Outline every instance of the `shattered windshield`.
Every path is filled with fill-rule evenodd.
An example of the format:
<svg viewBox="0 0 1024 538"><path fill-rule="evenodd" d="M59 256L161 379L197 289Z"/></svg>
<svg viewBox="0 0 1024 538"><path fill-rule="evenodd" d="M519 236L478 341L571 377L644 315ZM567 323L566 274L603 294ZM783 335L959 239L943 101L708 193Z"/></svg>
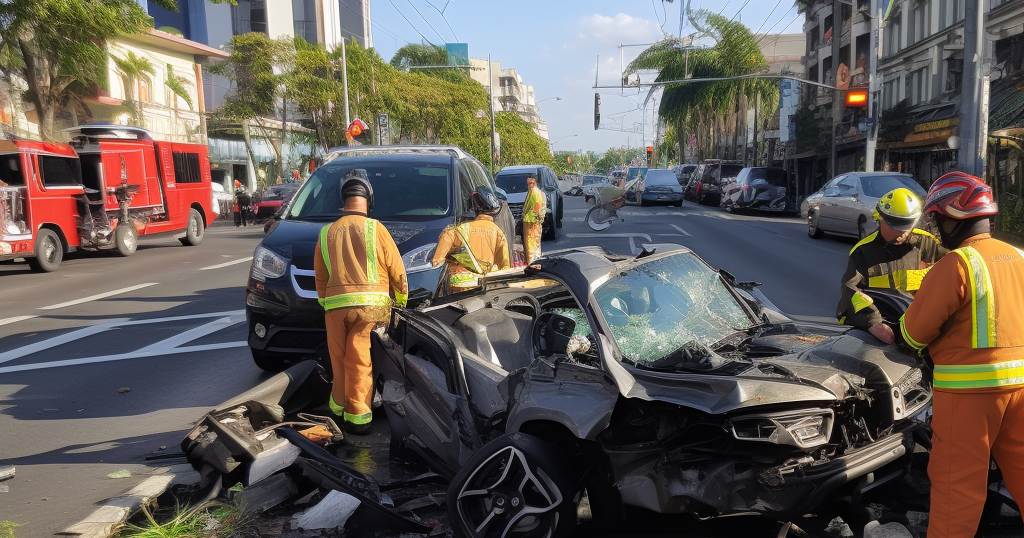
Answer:
<svg viewBox="0 0 1024 538"><path fill-rule="evenodd" d="M716 272L691 254L683 253L638 264L628 270L615 273L595 290L594 295L623 358L639 366L705 371L718 369L734 362L714 354L708 348L730 335L753 326L755 322L728 289Z"/></svg>

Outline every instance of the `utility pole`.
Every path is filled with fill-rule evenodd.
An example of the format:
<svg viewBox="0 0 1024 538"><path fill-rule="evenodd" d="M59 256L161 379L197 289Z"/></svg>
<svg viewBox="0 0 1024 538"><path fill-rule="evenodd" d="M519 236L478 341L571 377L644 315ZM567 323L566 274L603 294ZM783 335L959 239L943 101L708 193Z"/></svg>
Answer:
<svg viewBox="0 0 1024 538"><path fill-rule="evenodd" d="M878 0L870 0L869 14L871 27L869 51L869 81L867 114L869 122L866 141L865 172L875 172L875 159L877 140L877 128L879 123L877 119L879 106L878 84L877 77L877 67L880 50L879 32L881 17Z"/></svg>
<svg viewBox="0 0 1024 538"><path fill-rule="evenodd" d="M842 3L838 0L833 0L832 26L831 30L832 34L832 86L838 86L838 70L841 62L840 53L840 36L842 25ZM832 94L832 119L829 137L831 142L830 161L831 177L835 177L837 173L836 127L840 123L843 106L843 99L839 90L830 90Z"/></svg>
<svg viewBox="0 0 1024 538"><path fill-rule="evenodd" d="M965 7L964 52L964 66L962 87L961 121L959 125L960 141L957 162L957 168L976 177L983 177L985 170L985 153L987 138L987 121L983 121L987 116L987 110L981 110L982 105L988 107L984 94L982 68L984 61L984 0L967 0Z"/></svg>
<svg viewBox="0 0 1024 538"><path fill-rule="evenodd" d="M488 58L488 78L490 119L490 171L493 176L494 170L495 150L494 146L495 138L495 125L493 101L494 101L493 88L493 78L492 69L491 56L489 53Z"/></svg>
<svg viewBox="0 0 1024 538"><path fill-rule="evenodd" d="M346 127L351 124L349 103L347 80L347 63L345 39L343 37L341 41L342 49L342 73L343 81L344 101L345 123Z"/></svg>

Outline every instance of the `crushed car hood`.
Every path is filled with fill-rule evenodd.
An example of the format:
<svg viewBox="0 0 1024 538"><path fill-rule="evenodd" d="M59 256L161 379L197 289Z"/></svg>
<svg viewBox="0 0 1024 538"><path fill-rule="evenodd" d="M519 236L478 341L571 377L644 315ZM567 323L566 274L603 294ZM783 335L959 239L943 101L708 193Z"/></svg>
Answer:
<svg viewBox="0 0 1024 538"><path fill-rule="evenodd" d="M673 403L715 414L761 406L799 402L827 402L858 396L867 391L886 390L917 367L915 360L890 346L884 348L870 342L870 335L861 331L851 331L845 334L824 338L799 334L777 335L755 339L750 346L762 349L773 348L790 352L769 358L753 358L752 367L737 375L724 375L646 370L612 361L608 366L623 396Z"/></svg>

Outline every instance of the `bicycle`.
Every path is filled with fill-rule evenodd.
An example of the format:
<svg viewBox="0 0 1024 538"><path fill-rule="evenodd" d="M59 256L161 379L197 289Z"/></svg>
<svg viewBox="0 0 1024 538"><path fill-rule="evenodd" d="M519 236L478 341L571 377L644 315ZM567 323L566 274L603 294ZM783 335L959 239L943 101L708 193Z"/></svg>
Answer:
<svg viewBox="0 0 1024 538"><path fill-rule="evenodd" d="M603 231L609 229L614 223L616 218L624 223L624 219L618 215L618 211L625 205L625 190L618 188L609 188L601 188L598 194L598 199L593 207L588 211L585 219L589 227L595 231ZM610 201L604 202L605 198Z"/></svg>

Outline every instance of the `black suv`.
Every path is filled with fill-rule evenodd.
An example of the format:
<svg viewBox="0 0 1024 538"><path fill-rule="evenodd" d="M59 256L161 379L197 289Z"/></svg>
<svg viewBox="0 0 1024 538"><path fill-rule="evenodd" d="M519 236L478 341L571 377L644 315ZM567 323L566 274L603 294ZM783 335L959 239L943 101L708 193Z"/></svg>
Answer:
<svg viewBox="0 0 1024 538"><path fill-rule="evenodd" d="M736 177L744 166L738 161L728 161L716 159L707 159L692 172L684 193L684 197L690 200L695 201L703 205L709 205L720 206L722 193L722 187Z"/></svg>
<svg viewBox="0 0 1024 538"><path fill-rule="evenodd" d="M556 176L553 170L547 166L537 165L521 165L505 167L495 175L495 183L506 193L509 206L516 220L516 232L521 234L522 226L521 220L527 192L526 183L527 177L534 177L539 188L543 190L547 201L547 208L548 212L543 224L542 235L542 240L552 240L556 238L556 229L562 228L563 208L562 197L557 185Z"/></svg>
<svg viewBox="0 0 1024 538"><path fill-rule="evenodd" d="M320 230L338 219L343 205L339 187L350 169L365 169L374 190L375 204L369 215L384 224L397 244L408 275L411 302L432 296L437 290L441 269L432 267L431 260L441 231L448 225L473 216L469 195L482 186L497 192L493 179L479 161L454 146L388 146L332 149L321 167L308 178L283 211L280 219L255 250L246 296L248 342L256 365L267 371L280 371L293 359L327 357L324 312L317 300L313 259ZM506 203L495 221L512 237L514 222Z"/></svg>

